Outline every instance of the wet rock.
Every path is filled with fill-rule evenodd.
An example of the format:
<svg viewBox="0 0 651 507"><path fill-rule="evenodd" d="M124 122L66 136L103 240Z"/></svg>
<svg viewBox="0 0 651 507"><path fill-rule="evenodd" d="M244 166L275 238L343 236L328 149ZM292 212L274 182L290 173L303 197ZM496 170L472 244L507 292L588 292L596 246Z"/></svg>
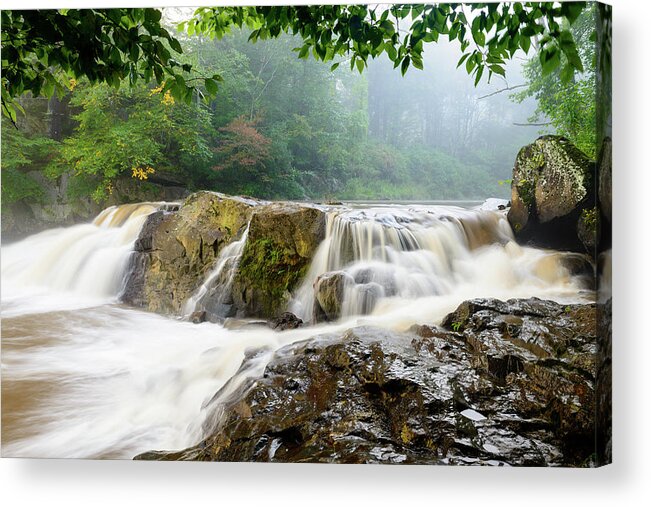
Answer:
<svg viewBox="0 0 651 507"><path fill-rule="evenodd" d="M201 284L206 274L212 267L222 248L241 236L255 208L258 203L217 193L203 191L190 195L175 212L158 212L149 216L135 244L135 253L127 280L123 301L163 314L178 314L186 301Z"/></svg>
<svg viewBox="0 0 651 507"><path fill-rule="evenodd" d="M596 460L599 465L612 463L612 299L609 298L597 305L598 327L598 335L596 389L597 408L596 415Z"/></svg>
<svg viewBox="0 0 651 507"><path fill-rule="evenodd" d="M587 466L594 451L595 305L559 305L550 301L530 300L474 300L466 302L444 320L443 327L416 326L406 335L372 327L357 327L342 334L325 334L276 350L261 377L249 379L236 389L229 385L214 397L213 414L205 424L206 438L195 447L175 452L154 451L140 455L136 459L178 459L232 461L520 465L525 466ZM249 368L246 358L241 370Z"/></svg>
<svg viewBox="0 0 651 507"><path fill-rule="evenodd" d="M351 275L341 271L326 273L317 278L314 284L315 302L315 322L337 320L341 315L341 308L344 298L345 289L355 283Z"/></svg>
<svg viewBox="0 0 651 507"><path fill-rule="evenodd" d="M249 233L229 294L219 294L214 298L209 297L206 309L212 318L245 317L275 318L285 307L290 298L291 292L304 275L315 251L325 234L325 212L318 207L295 203L269 203L241 197L232 197L212 192L202 191L189 196L176 211L162 211L149 216L137 240L123 297L124 302L163 314L178 314L187 300L201 285L224 247L241 237L250 221Z"/></svg>
<svg viewBox="0 0 651 507"><path fill-rule="evenodd" d="M585 244L586 234L579 237L576 227L583 212L595 207L595 167L593 162L566 139L558 136L543 136L519 151L513 171L511 208L508 213L508 218L518 240L538 246L566 250L592 252L591 243Z"/></svg>
<svg viewBox="0 0 651 507"><path fill-rule="evenodd" d="M206 311L194 311L189 317L189 321L195 324L197 324L202 323L206 321Z"/></svg>
<svg viewBox="0 0 651 507"><path fill-rule="evenodd" d="M256 209L252 216L247 243L244 248L238 271L233 282L233 300L238 309L238 315L274 318L286 307L291 297L291 292L302 280L317 248L325 236L325 212L320 208L306 204L290 203L272 203Z"/></svg>
<svg viewBox="0 0 651 507"><path fill-rule="evenodd" d="M277 318L269 322L269 327L276 330L281 331L298 328L303 325L303 321L298 317L294 314L290 312L285 312Z"/></svg>

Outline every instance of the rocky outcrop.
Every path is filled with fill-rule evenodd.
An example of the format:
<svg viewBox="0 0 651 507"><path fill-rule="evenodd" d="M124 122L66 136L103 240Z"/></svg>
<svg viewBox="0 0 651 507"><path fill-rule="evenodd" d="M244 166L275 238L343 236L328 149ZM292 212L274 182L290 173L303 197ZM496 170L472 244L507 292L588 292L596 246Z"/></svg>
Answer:
<svg viewBox="0 0 651 507"><path fill-rule="evenodd" d="M179 314L188 298L200 287L224 247L241 237L248 224L248 236L230 287L230 294L220 294L219 308L228 306L230 316L272 318L277 317L285 308L293 289L302 278L315 251L325 234L325 213L317 207L294 203L271 203L210 192L199 192L188 197L177 212L158 212L151 215L145 224L136 243L130 272L122 298L124 302L164 314ZM205 310L212 310L211 303L207 301Z"/></svg>
<svg viewBox="0 0 651 507"><path fill-rule="evenodd" d="M397 333L373 327L358 327L341 334L323 335L284 347L274 354L261 377L247 381L235 389L230 384L215 396L214 417L206 422L210 435L196 446L179 452L147 452L136 459L163 459L286 462L385 463L585 466L591 464L595 432L595 305L563 305L535 299L521 300L474 300L466 302L444 320L444 327L416 326L408 333ZM255 351L246 358L240 371L244 373L259 356Z"/></svg>
<svg viewBox="0 0 651 507"><path fill-rule="evenodd" d="M222 248L241 236L258 203L211 192L198 192L188 197L176 212L157 212L149 216L134 247L135 252L125 290L121 298L124 302L156 312L178 314L186 301L199 286L212 266Z"/></svg>
<svg viewBox="0 0 651 507"><path fill-rule="evenodd" d="M599 180L598 193L600 208L603 215L609 222L612 222L612 140L609 138L605 138L602 145L598 167L599 175Z"/></svg>
<svg viewBox="0 0 651 507"><path fill-rule="evenodd" d="M595 207L595 167L593 162L566 139L558 136L542 136L533 143L521 149L517 156L513 171L511 207L508 213L508 218L518 240L538 246L564 250L587 251L593 254L597 231L596 222L592 221L590 214Z"/></svg>
<svg viewBox="0 0 651 507"><path fill-rule="evenodd" d="M248 237L233 284L233 299L240 315L268 318L274 318L285 309L291 296L291 292L304 277L314 254L320 243L325 238L325 212L320 208L306 204L286 203L273 203L256 210L251 219Z"/></svg>

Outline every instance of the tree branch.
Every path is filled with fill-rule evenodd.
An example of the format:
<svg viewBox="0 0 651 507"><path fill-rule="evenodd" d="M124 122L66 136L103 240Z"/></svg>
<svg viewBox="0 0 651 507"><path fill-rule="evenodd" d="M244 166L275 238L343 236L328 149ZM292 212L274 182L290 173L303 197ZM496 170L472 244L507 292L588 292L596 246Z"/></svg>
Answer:
<svg viewBox="0 0 651 507"><path fill-rule="evenodd" d="M551 122L539 123L515 123L514 121L513 125L518 126L548 126L552 124Z"/></svg>
<svg viewBox="0 0 651 507"><path fill-rule="evenodd" d="M493 96L506 91L510 91L516 89L528 86L527 84L519 84L501 89L486 95L478 97L477 101L478 100L479 100Z"/></svg>

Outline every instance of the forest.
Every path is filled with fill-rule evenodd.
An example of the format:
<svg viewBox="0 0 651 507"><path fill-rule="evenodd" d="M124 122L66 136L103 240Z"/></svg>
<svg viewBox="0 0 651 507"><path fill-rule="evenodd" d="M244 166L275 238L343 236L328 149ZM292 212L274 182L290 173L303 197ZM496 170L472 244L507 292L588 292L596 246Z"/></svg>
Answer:
<svg viewBox="0 0 651 507"><path fill-rule="evenodd" d="M459 41L426 45L420 64L401 75L388 58L369 59L364 72L344 54L330 66L304 54L301 36L286 34L252 43L253 30L247 26L235 27L219 38L182 32L193 10L165 8L160 23L176 36L183 49L176 65L191 67L197 74L218 76L220 80L209 80L188 100L178 100L165 81L140 79L133 85L128 77L113 83L92 83L86 78L65 78L65 87L52 95L24 93L16 100L24 113L2 118L2 209L6 217L17 202L37 205L46 198L47 189L65 182L63 199L89 198L103 205L120 181L135 180L140 186L157 185L213 190L268 199L317 200L422 200L483 199L490 196L508 197L513 160L519 148L544 131L564 135L590 156L595 157L594 43L590 37L593 9L586 9L571 28L584 69L569 80L558 78L566 70L561 53L555 70L543 73L541 46L530 48L524 44L505 65L507 78L498 73L477 83L458 68Z"/></svg>

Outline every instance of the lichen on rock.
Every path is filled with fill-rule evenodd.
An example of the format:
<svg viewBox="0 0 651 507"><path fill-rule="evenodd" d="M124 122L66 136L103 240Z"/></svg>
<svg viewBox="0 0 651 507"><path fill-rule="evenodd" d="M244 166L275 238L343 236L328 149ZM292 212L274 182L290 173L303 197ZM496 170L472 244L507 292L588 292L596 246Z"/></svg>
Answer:
<svg viewBox="0 0 651 507"><path fill-rule="evenodd" d="M576 226L582 211L587 208L594 207L595 165L589 158L562 136L541 136L533 143L522 148L517 156L513 171L511 207L507 216L517 236L524 241L547 247L574 250L586 249L591 250L590 245L584 245L577 235Z"/></svg>

